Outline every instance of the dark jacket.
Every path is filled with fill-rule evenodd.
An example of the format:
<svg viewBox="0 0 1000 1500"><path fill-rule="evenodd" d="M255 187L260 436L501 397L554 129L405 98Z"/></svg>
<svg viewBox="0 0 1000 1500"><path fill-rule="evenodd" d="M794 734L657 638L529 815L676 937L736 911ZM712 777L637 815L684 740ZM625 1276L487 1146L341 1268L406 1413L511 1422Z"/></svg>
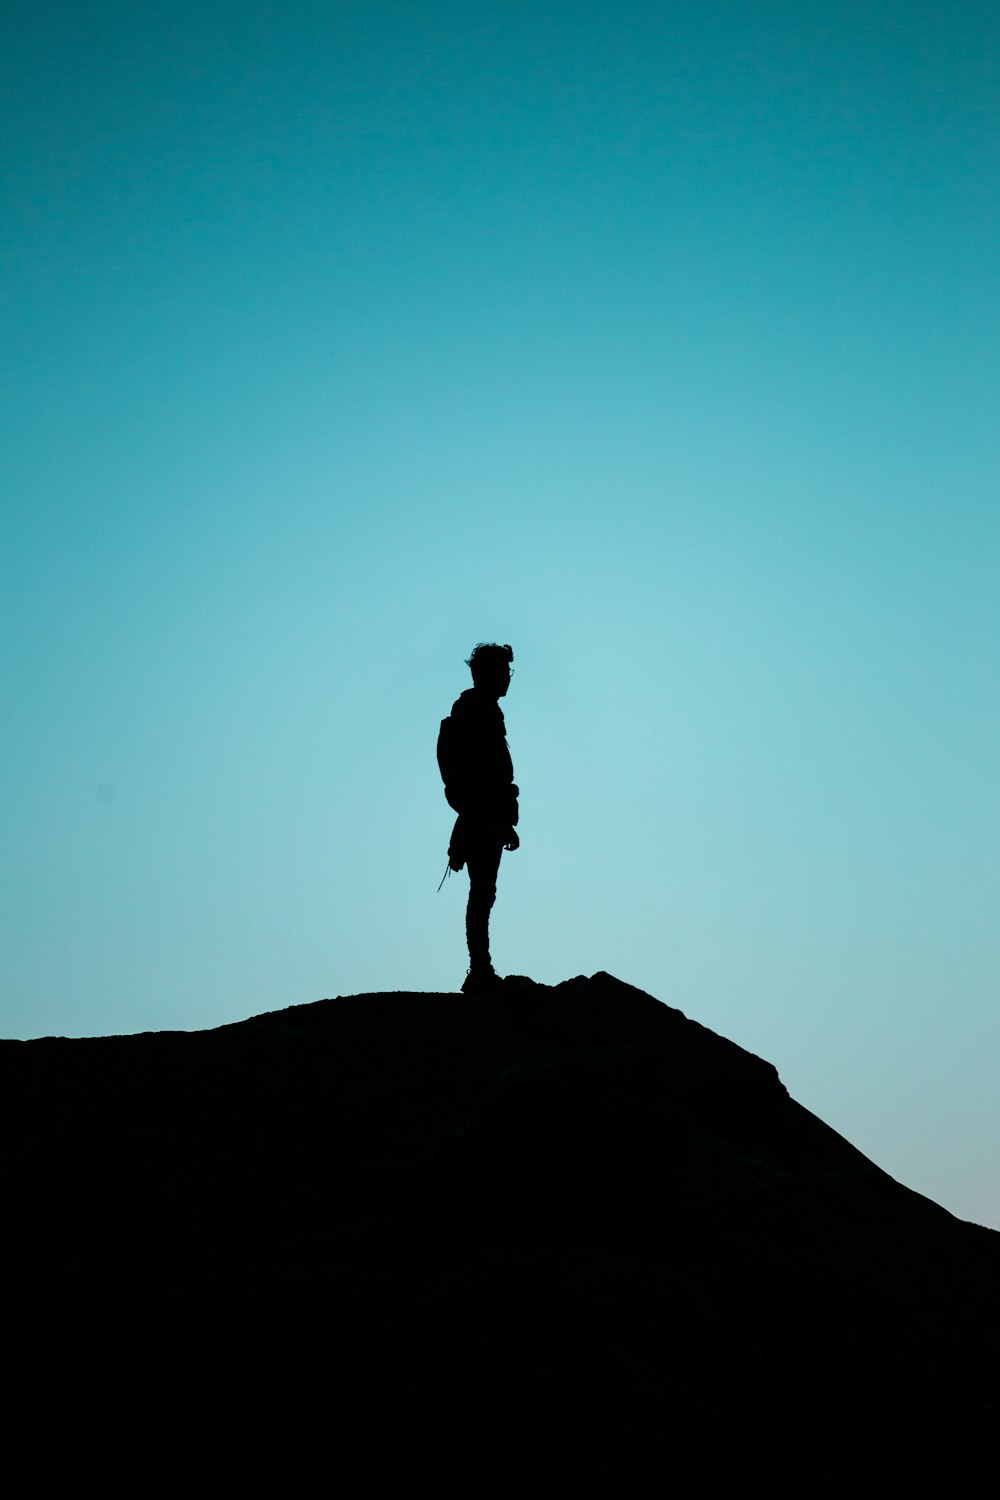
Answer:
<svg viewBox="0 0 1000 1500"><path fill-rule="evenodd" d="M497 700L473 687L463 692L453 705L450 720L443 720L438 757L448 803L461 817L475 823L511 828L518 822L518 789L513 780L513 767L505 735L504 717Z"/></svg>

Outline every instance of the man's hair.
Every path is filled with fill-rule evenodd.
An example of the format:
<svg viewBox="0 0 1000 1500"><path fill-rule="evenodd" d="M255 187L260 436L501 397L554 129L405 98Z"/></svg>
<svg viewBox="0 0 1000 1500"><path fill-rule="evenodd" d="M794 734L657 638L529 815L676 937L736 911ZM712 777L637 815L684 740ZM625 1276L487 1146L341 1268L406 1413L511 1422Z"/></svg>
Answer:
<svg viewBox="0 0 1000 1500"><path fill-rule="evenodd" d="M495 643L481 643L475 646L466 663L470 668L474 683L479 681L481 676L487 676L502 664L509 664L513 659L513 650L509 644L499 645Z"/></svg>

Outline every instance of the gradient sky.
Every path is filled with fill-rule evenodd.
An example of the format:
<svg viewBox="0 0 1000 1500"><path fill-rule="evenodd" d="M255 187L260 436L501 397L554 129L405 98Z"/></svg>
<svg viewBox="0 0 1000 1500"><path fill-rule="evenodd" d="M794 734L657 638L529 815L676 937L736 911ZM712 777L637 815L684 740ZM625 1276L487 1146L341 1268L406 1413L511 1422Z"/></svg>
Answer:
<svg viewBox="0 0 1000 1500"><path fill-rule="evenodd" d="M4 619L2 1033L17 1037L205 1027L343 992L456 989L465 974L462 876L437 893L451 824L433 757L438 721L469 680L463 660L477 639L511 641L517 655L506 720L522 797L521 852L505 857L493 936L497 967L549 982L606 968L774 1062L791 1092L895 1176L965 1217L1000 1226L998 1019L1000 512L998 508L1000 14L993 0L723 3L172 0L170 6L6 0L1 35L3 208L0 601Z"/></svg>

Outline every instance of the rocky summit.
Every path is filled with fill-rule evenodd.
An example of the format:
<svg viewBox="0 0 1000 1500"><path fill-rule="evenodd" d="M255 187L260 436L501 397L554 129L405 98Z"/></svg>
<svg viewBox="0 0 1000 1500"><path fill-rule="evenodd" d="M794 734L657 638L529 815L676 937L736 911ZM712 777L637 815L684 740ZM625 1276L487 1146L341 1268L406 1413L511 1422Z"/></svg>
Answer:
<svg viewBox="0 0 1000 1500"><path fill-rule="evenodd" d="M1000 1363L1000 1234L963 1222L896 1182L789 1096L772 1066L648 995L602 972L550 987L512 978L483 999L433 993L366 994L301 1005L209 1031L0 1043L7 1254L8 1472L20 1460L36 1485L68 1476L136 1494L158 1485L246 1484L279 1494L425 1488L476 1496L513 1485L526 1492L698 1495L736 1486L807 1496L830 1493L987 1492L982 1466L993 1458Z"/></svg>

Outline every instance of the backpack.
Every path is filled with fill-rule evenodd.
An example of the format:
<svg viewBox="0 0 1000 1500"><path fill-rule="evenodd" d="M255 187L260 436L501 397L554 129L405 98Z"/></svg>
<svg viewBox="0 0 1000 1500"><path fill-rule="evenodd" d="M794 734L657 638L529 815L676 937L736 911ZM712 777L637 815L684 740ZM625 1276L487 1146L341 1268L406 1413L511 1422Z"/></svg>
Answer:
<svg viewBox="0 0 1000 1500"><path fill-rule="evenodd" d="M462 764L459 730L450 715L442 719L437 742L437 761L444 785L446 798L453 807L450 791L460 779Z"/></svg>

